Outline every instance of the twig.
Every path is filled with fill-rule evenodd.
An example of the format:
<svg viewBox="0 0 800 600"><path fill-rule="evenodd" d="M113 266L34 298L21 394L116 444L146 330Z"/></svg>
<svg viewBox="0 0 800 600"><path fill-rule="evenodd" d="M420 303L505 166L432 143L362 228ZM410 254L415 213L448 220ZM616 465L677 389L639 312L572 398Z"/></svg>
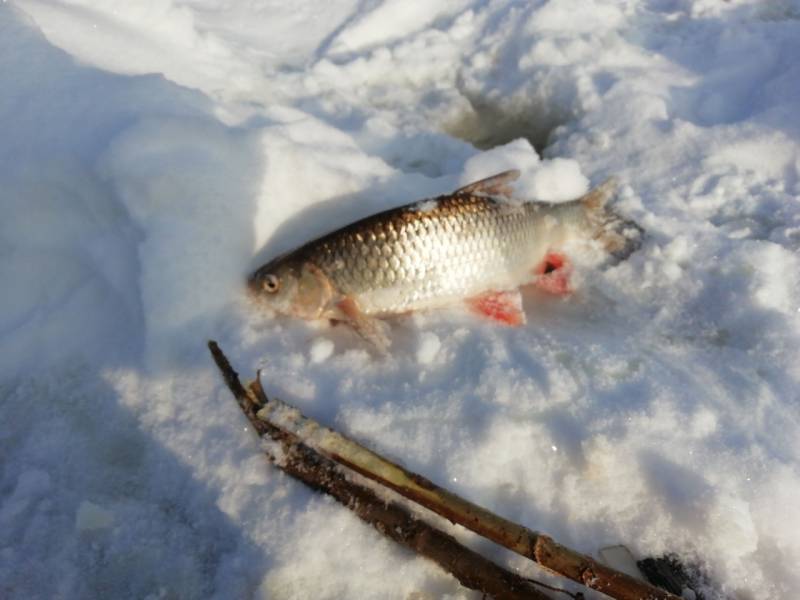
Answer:
<svg viewBox="0 0 800 600"><path fill-rule="evenodd" d="M527 578L525 579L533 584L555 592L564 594L571 597L575 600L585 600L585 595L581 592L572 593L567 590L554 586L549 585L532 578Z"/></svg>
<svg viewBox="0 0 800 600"><path fill-rule="evenodd" d="M354 512L357 516L391 539L432 560L454 576L463 586L480 591L498 600L549 600L547 596L522 577L499 566L457 542L454 538L412 515L404 508L393 502L386 502L369 489L349 481L338 465L303 443L296 435L257 418L256 413L268 402L257 379L245 388L218 345L211 340L208 345L212 355L229 389L256 432L261 436L267 436L281 445L280 457L268 452L269 459L288 474L316 490L326 493Z"/></svg>
<svg viewBox="0 0 800 600"><path fill-rule="evenodd" d="M601 564L592 558L559 544L549 537L501 517L394 463L337 432L322 426L286 403L273 398L258 411L257 419L291 433L321 454L389 488L440 515L513 551L534 561L551 572L566 577L618 600L681 600L677 596Z"/></svg>

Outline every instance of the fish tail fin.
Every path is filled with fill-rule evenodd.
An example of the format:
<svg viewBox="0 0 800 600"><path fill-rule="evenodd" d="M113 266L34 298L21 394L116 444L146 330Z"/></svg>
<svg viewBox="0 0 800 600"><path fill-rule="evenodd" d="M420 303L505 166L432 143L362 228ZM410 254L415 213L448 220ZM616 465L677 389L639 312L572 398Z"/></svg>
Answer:
<svg viewBox="0 0 800 600"><path fill-rule="evenodd" d="M635 222L620 215L611 208L608 204L615 194L618 186L618 179L612 176L579 199L584 209L586 217L593 233L593 238L599 240L610 254L619 260L624 260L641 246L644 235L644 229Z"/></svg>

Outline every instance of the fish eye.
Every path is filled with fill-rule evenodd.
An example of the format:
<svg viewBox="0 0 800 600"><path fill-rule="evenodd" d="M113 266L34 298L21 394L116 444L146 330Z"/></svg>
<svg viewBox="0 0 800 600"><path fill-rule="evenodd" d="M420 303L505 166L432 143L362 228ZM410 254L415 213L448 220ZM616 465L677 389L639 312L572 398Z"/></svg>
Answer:
<svg viewBox="0 0 800 600"><path fill-rule="evenodd" d="M264 278L262 283L264 290L269 293L273 293L277 292L280 288L280 280L276 276L272 274L267 274Z"/></svg>

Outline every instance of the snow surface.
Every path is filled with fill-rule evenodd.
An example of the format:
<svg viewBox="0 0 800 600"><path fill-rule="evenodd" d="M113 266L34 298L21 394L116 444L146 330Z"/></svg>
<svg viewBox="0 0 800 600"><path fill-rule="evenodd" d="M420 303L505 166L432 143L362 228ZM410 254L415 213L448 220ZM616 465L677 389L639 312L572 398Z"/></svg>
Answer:
<svg viewBox="0 0 800 600"><path fill-rule="evenodd" d="M0 282L0 598L476 598L431 564L391 544L330 500L310 492L269 466L211 364L204 341L215 337L242 374L262 368L267 391L479 503L587 553L624 542L637 557L672 552L702 567L726 594L749 599L792 598L800 583L800 246L800 4L797 0L497 1L445 0L420 4L395 0L312 2L173 0L18 0L0 4ZM568 199L613 174L622 179L619 207L649 232L643 248L617 267L578 266L579 289L569 300L526 296L527 325L519 330L497 327L456 310L412 315L393 322L393 357L378 361L347 328L272 318L245 299L242 279L260 262L339 225L381 209L444 192L509 167L524 171L516 188L521 197ZM524 573L539 575L530 564L450 527L460 538Z"/></svg>

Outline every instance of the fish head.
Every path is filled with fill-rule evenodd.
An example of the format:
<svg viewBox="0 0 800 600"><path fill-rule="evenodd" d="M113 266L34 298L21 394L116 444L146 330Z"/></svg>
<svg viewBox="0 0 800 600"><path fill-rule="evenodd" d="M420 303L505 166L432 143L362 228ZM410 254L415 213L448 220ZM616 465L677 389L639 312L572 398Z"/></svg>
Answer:
<svg viewBox="0 0 800 600"><path fill-rule="evenodd" d="M279 314L306 319L314 319L321 318L328 308L333 296L331 284L326 275L315 265L307 261L278 259L261 267L252 274L248 281L248 286L252 295L259 301Z"/></svg>

